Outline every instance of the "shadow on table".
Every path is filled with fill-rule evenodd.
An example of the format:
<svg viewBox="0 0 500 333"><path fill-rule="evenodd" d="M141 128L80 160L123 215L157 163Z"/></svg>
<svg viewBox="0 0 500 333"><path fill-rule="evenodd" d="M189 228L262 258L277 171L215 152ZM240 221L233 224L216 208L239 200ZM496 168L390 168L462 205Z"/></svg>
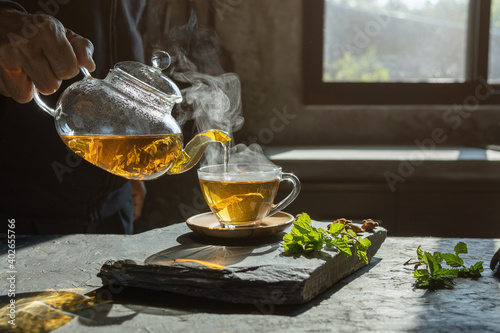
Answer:
<svg viewBox="0 0 500 333"><path fill-rule="evenodd" d="M6 318L0 322L0 332L32 333L41 332L51 332L65 325L76 318L83 322L95 324L94 320L99 318L106 317L111 310L112 304L108 302L97 303L93 298L81 295L73 292L61 290L48 290L46 291L11 294L0 297L0 318ZM137 313L133 313L106 319L105 325L110 324L120 324L134 317Z"/></svg>
<svg viewBox="0 0 500 333"><path fill-rule="evenodd" d="M462 239L468 245L468 253L463 255L466 268L479 261L483 261L484 270L479 278L456 278L452 288L427 290L419 298L420 302L412 307L412 311L417 314L415 331L422 332L437 332L441 331L454 332L499 332L500 326L500 314L499 310L500 298L499 288L500 284L500 266L492 271L489 266L491 257L498 247L495 239ZM452 239L441 239L435 250L444 253L451 252L458 240Z"/></svg>
<svg viewBox="0 0 500 333"><path fill-rule="evenodd" d="M373 258L371 263L345 278L309 302L302 304L281 304L274 302L272 297L262 301L251 304L236 304L204 298L178 294L165 291L148 290L134 287L108 286L102 287L84 295L66 291L45 291L22 294L17 294L15 304L16 332L50 332L59 328L76 319L81 326L100 327L122 324L143 314L151 316L188 316L197 313L259 315L296 316L308 311L318 305L354 280L367 272L382 260L378 258ZM0 316L8 317L11 305L10 297L0 295ZM9 331L10 327L4 322L0 327L0 331Z"/></svg>
<svg viewBox="0 0 500 333"><path fill-rule="evenodd" d="M140 314L164 316L176 316L200 313L227 314L257 314L287 316L296 316L308 311L333 295L349 283L367 272L382 260L378 258L373 258L371 263L342 280L309 302L302 304L278 304L270 299L250 304L237 304L198 297L178 294L166 291L158 291L132 287L121 287L119 292L102 287L87 296L104 299L108 296L112 297L112 302L98 307L93 307L94 315L91 321L87 320L88 316L80 319L82 325L91 326L104 326L117 324L117 320L126 320ZM129 310L128 314L119 318L110 315L112 306L120 305ZM125 312L120 309L120 313Z"/></svg>
<svg viewBox="0 0 500 333"><path fill-rule="evenodd" d="M24 247L36 245L41 243L53 241L60 238L64 237L66 235L38 235L34 236L30 235L16 235L15 242L15 246L16 250L20 250ZM0 236L0 249L1 253L7 253L8 247L7 236L4 234Z"/></svg>

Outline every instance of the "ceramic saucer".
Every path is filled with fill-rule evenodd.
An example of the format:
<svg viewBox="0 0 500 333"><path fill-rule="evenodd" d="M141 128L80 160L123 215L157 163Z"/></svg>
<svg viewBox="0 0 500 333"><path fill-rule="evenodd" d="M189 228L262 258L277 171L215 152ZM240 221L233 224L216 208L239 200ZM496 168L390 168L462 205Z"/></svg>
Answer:
<svg viewBox="0 0 500 333"><path fill-rule="evenodd" d="M259 237L274 234L284 230L292 224L295 218L287 212L278 212L271 216L265 218L260 224L246 227L228 228L223 228L213 213L209 212L193 216L187 219L186 223L191 230L195 232L206 236L220 238L248 238Z"/></svg>

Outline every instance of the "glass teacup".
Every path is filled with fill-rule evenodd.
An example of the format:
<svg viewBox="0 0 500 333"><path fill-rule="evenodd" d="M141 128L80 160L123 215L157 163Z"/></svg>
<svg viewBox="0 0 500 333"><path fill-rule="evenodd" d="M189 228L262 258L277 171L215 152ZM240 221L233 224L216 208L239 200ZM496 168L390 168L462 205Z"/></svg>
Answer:
<svg viewBox="0 0 500 333"><path fill-rule="evenodd" d="M245 227L259 224L263 219L274 214L288 206L298 195L300 191L300 181L296 176L290 173L283 173L281 167L270 164L230 164L226 165L222 164L201 167L198 171L198 175L202 192L208 205L223 227ZM278 204L273 203L281 181L290 181L293 186L291 193Z"/></svg>

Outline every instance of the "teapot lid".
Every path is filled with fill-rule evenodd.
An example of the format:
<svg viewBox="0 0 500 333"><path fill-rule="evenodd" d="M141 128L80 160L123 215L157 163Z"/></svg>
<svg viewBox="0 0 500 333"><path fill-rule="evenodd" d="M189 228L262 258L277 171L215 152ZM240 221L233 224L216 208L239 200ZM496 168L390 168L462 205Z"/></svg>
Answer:
<svg viewBox="0 0 500 333"><path fill-rule="evenodd" d="M114 67L115 72L125 77L141 87L173 102L174 103L178 103L182 101L182 96L180 91L176 84L167 76L162 73L162 70L166 69L170 64L170 55L166 52L158 50L153 52L152 61L153 67L138 62L130 61L125 61L117 63Z"/></svg>

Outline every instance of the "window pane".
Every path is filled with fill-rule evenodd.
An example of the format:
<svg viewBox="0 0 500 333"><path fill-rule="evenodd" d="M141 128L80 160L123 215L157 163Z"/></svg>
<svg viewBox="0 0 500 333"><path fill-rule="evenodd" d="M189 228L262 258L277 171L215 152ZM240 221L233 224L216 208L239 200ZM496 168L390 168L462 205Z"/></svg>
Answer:
<svg viewBox="0 0 500 333"><path fill-rule="evenodd" d="M488 75L490 83L500 83L500 18L500 0L493 0L491 10L490 32L489 49L489 73Z"/></svg>
<svg viewBox="0 0 500 333"><path fill-rule="evenodd" d="M465 72L468 0L325 0L325 7L323 81L328 82L465 82Z"/></svg>

